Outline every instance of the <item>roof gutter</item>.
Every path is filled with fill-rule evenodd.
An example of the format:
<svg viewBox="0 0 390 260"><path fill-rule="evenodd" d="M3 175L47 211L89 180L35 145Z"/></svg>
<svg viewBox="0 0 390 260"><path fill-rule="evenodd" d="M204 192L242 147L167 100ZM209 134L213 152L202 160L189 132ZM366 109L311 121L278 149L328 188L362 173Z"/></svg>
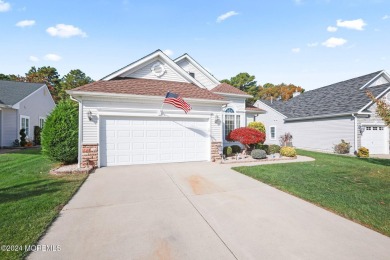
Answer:
<svg viewBox="0 0 390 260"><path fill-rule="evenodd" d="M286 118L285 121L287 122L294 121L305 120L316 119L325 118L336 117L345 116L349 116L352 114L350 113L340 113L336 114L330 114L324 115L312 116L304 117L290 118Z"/></svg>
<svg viewBox="0 0 390 260"><path fill-rule="evenodd" d="M220 95L223 95L233 97L249 98L253 98L253 96L244 94L235 94L231 93L217 92L212 92Z"/></svg>
<svg viewBox="0 0 390 260"><path fill-rule="evenodd" d="M142 95L126 94L110 93L100 92L96 92L76 91L68 90L67 93L77 100L77 97L83 97L81 96L90 97L108 97L122 99L129 99L129 98L137 100L145 100L145 99L153 101L158 101L162 102L165 98L162 96L156 96ZM193 98L184 98L185 100L189 102L200 103L206 103L223 104L227 104L230 102L226 100L201 99Z"/></svg>

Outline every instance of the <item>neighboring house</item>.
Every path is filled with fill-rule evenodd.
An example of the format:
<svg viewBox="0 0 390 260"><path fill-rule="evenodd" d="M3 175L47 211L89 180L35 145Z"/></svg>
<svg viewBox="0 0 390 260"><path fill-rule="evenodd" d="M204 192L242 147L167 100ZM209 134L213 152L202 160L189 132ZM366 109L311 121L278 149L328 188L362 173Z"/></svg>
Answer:
<svg viewBox="0 0 390 260"><path fill-rule="evenodd" d="M79 87L67 92L79 102L79 121L79 166L84 167L92 164L99 167L104 166L193 161L209 161L219 157L218 150L225 142L225 136L233 129L244 126L263 110L255 107L245 108L245 99L251 96L227 84L221 84L218 80L186 53L173 61L161 51L158 50L116 71L96 82ZM168 91L178 94L193 107L187 115L181 110L166 104L162 105L165 96Z"/></svg>
<svg viewBox="0 0 390 260"><path fill-rule="evenodd" d="M256 120L264 123L266 127L266 142L272 144L279 144L279 136L287 132L293 134L293 145L300 148L332 152L335 144L340 143L342 139L351 144L351 154L362 146L369 149L371 154L389 154L389 129L376 114L376 106L365 93L370 90L376 98L386 98L390 101L390 76L384 70L305 92L287 101L270 101L258 100L254 105L267 111L256 118Z"/></svg>
<svg viewBox="0 0 390 260"><path fill-rule="evenodd" d="M46 85L42 83L30 83L7 81L0 81L0 147L12 146L14 141L20 138L19 132L22 128L26 129L27 138L34 139L34 126L38 126L42 127L47 117L56 105Z"/></svg>

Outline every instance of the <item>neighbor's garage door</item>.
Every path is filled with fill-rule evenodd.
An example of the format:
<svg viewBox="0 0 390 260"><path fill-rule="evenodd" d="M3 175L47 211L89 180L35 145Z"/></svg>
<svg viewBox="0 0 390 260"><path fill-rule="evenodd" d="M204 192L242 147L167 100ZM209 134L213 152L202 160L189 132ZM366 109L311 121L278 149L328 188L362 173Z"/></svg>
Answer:
<svg viewBox="0 0 390 260"><path fill-rule="evenodd" d="M368 148L371 155L372 154L383 154L388 153L388 146L389 144L387 138L388 133L386 128L382 126L365 126L365 130L362 135L361 144L364 147Z"/></svg>
<svg viewBox="0 0 390 260"><path fill-rule="evenodd" d="M101 166L127 165L136 164L161 163L174 162L199 161L209 160L210 155L209 124L208 119L183 119L161 118L152 118L148 119L142 118L114 117L103 117L100 124L100 150Z"/></svg>

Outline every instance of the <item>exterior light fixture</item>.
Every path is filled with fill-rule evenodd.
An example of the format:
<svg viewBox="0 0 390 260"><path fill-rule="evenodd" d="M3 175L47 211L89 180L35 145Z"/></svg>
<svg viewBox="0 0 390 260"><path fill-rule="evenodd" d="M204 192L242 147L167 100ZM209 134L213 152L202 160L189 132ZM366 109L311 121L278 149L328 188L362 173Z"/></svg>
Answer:
<svg viewBox="0 0 390 260"><path fill-rule="evenodd" d="M92 121L93 118L91 110L89 110L88 115L87 113L89 121Z"/></svg>

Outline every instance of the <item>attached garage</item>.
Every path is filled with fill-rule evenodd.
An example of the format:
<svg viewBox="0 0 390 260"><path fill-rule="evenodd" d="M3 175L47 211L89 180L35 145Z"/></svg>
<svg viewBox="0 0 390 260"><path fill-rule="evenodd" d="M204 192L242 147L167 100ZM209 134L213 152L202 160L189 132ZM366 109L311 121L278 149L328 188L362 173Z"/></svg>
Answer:
<svg viewBox="0 0 390 260"><path fill-rule="evenodd" d="M135 164L164 163L174 162L205 161L210 160L210 123L209 118L198 118L140 117L116 117L101 117L100 126L100 166L130 165Z"/></svg>
<svg viewBox="0 0 390 260"><path fill-rule="evenodd" d="M370 152L370 154L388 154L389 152L389 135L388 128L383 126L373 125L366 125L362 134L361 141L361 146L368 148Z"/></svg>

